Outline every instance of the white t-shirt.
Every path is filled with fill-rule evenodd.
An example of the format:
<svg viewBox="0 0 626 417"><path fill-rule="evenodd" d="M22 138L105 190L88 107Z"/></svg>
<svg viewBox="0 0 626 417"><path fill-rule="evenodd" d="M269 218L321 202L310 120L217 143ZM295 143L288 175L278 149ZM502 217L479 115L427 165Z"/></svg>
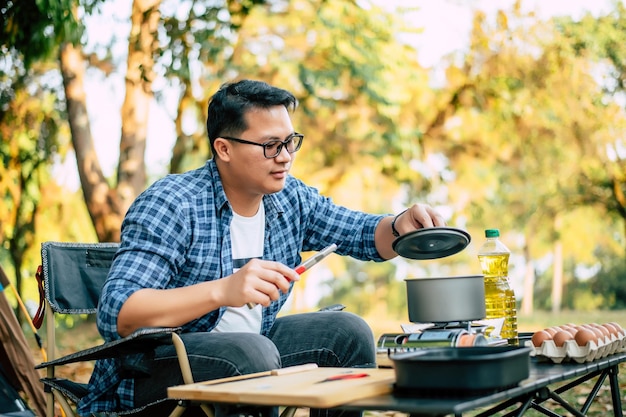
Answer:
<svg viewBox="0 0 626 417"><path fill-rule="evenodd" d="M265 215L263 203L253 217L243 217L233 212L233 218L230 227L234 273L252 259L257 258L262 259L263 255L265 223ZM260 333L262 317L262 305L257 305L251 310L246 304L242 307L227 307L220 321L214 329L215 332L243 332Z"/></svg>

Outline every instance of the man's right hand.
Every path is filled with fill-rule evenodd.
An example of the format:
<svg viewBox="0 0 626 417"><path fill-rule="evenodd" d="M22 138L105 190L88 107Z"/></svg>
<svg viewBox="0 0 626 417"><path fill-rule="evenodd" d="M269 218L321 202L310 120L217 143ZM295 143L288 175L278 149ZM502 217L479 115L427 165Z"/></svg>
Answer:
<svg viewBox="0 0 626 417"><path fill-rule="evenodd" d="M301 278L294 270L279 262L256 259L253 259L240 269L231 275L224 278L225 290L223 294L224 298L224 305L238 307L248 304L260 304L267 307L271 302L279 299L281 292L286 294L289 290L291 281L297 281Z"/></svg>

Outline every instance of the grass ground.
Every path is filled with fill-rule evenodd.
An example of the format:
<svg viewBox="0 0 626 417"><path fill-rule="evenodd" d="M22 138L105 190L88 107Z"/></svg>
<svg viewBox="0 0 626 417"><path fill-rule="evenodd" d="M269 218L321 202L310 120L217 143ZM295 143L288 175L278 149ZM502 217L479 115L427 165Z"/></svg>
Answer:
<svg viewBox="0 0 626 417"><path fill-rule="evenodd" d="M606 312L602 311L584 312L576 312L566 311L558 314L553 314L546 312L536 312L531 317L518 317L518 327L520 332L531 332L555 325L570 323L578 324L616 322L626 328L626 311ZM73 331L71 337L59 339L60 353L65 354L75 350L85 348L93 344L97 337L97 333L93 324L81 325L78 332ZM588 417L603 417L614 414L607 380L600 390L597 397L588 413ZM372 328L376 339L383 333L394 333L402 331L400 325L408 322L407 320L376 317L364 317ZM579 409L591 391L594 380L574 388L562 396L571 404L576 404ZM76 380L87 382L92 369L90 364L73 364L65 367L59 376L66 376ZM624 391L626 384L626 365L621 365L619 377L622 400L625 404ZM367 412L365 417L404 417L404 413L384 412ZM41 362L42 355L33 343L33 353L36 363ZM546 403L561 415L568 415L564 410L553 403ZM543 416L538 412L530 409L524 416L531 417ZM295 417L303 417L307 415L307 409L300 409ZM28 341L33 341L31 335L27 329L25 333ZM464 414L469 417L474 416L480 412L479 410L473 413Z"/></svg>

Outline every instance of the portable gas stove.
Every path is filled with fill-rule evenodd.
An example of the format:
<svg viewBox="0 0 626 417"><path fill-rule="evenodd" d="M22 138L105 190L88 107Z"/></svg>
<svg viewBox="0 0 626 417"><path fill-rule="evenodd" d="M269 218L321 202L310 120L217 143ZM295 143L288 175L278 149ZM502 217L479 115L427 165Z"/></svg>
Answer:
<svg viewBox="0 0 626 417"><path fill-rule="evenodd" d="M377 354L386 354L415 351L419 349L435 347L459 347L482 346L496 346L504 344L506 340L496 337L487 337L485 331L489 328L489 323L466 321L457 321L453 322L423 323L413 323L401 325L403 333L384 333L378 338L377 349Z"/></svg>

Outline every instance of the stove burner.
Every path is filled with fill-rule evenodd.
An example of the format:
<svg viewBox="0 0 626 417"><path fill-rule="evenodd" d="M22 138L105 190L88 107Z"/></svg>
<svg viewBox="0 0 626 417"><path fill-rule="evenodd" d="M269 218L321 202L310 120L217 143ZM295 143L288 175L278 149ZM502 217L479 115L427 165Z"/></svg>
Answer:
<svg viewBox="0 0 626 417"><path fill-rule="evenodd" d="M431 329L462 329L466 330L470 333L484 333L488 326L470 321L455 321L451 322L420 323L413 323L401 326L403 331L406 333L422 332Z"/></svg>
<svg viewBox="0 0 626 417"><path fill-rule="evenodd" d="M460 321L458 322L440 322L434 323L433 327L430 328L433 329L452 329L461 328L467 330L471 333L472 327L472 323L469 321Z"/></svg>

